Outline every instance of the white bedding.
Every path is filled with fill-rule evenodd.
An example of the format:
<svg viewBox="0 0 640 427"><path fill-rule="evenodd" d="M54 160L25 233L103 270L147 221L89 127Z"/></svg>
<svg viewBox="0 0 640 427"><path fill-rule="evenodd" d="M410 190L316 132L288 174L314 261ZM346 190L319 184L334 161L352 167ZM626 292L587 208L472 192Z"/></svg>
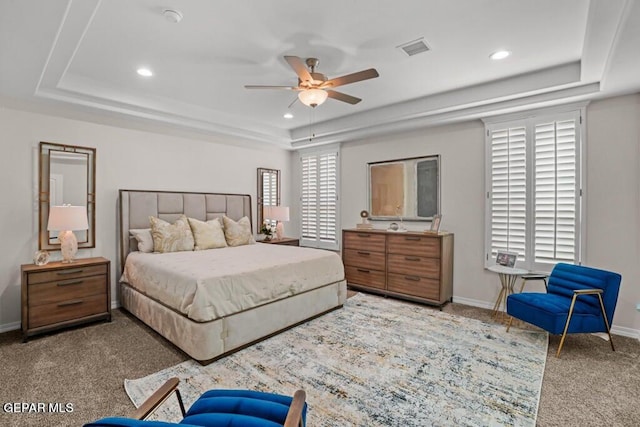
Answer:
<svg viewBox="0 0 640 427"><path fill-rule="evenodd" d="M262 244L240 246L206 250L178 252L164 254L133 252L128 255L121 280L146 295L198 322L206 322L345 279L342 260L336 253L322 250L282 245Z"/></svg>

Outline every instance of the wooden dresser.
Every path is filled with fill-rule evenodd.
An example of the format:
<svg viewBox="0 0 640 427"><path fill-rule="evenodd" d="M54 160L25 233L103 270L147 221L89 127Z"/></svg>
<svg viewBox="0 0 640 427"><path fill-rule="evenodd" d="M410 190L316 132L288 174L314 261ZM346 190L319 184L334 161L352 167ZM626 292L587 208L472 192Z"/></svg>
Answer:
<svg viewBox="0 0 640 427"><path fill-rule="evenodd" d="M380 230L363 230L351 229L343 231L343 259L348 285L352 288L441 306L450 301L453 294L453 233L391 232Z"/></svg>
<svg viewBox="0 0 640 427"><path fill-rule="evenodd" d="M102 257L78 259L71 263L54 262L43 266L38 266L34 264L26 264L21 266L22 278L21 299L23 340L26 341L28 337L41 333L96 320L111 320L110 289L110 261Z"/></svg>

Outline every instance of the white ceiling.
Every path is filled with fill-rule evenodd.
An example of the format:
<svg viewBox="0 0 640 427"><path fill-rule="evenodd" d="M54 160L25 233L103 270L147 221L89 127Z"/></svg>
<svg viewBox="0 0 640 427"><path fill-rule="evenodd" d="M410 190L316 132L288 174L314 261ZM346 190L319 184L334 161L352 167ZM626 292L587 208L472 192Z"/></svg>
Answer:
<svg viewBox="0 0 640 427"><path fill-rule="evenodd" d="M640 91L640 0L325 0L321 1L281 0L259 1L239 0L0 0L0 101L6 105L101 121L115 118L134 124L169 126L214 135L269 142L288 148L362 137L372 134L478 117L541 106ZM340 91L364 99L357 106L330 99L314 110L297 102L288 110L297 92L281 90L246 90L243 85L297 85L297 77L282 55L320 58L318 70L331 78L374 67L381 77L340 87ZM410 58L396 46L422 37L431 50ZM179 24L169 22L161 13L166 8L179 10L185 16ZM507 49L513 54L503 61L491 61L488 55L499 49ZM147 66L156 74L149 79L136 75L139 66ZM287 110L294 114L293 120L282 117Z"/></svg>

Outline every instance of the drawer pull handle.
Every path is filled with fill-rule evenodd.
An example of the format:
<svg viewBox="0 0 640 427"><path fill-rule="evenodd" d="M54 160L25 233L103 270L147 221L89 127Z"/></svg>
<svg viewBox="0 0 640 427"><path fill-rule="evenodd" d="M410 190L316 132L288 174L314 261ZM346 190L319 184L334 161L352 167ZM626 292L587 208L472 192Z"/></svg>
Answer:
<svg viewBox="0 0 640 427"><path fill-rule="evenodd" d="M405 276L405 279L409 281L420 281L420 277L416 276Z"/></svg>
<svg viewBox="0 0 640 427"><path fill-rule="evenodd" d="M405 240L410 241L419 241L422 239L419 237L405 237Z"/></svg>
<svg viewBox="0 0 640 427"><path fill-rule="evenodd" d="M370 273L370 270L362 269L358 268L357 271L363 273Z"/></svg>
<svg viewBox="0 0 640 427"><path fill-rule="evenodd" d="M371 255L370 254L370 252L362 251L361 251L356 252L360 255L367 256Z"/></svg>
<svg viewBox="0 0 640 427"><path fill-rule="evenodd" d="M372 235L368 234L364 234L358 233L357 236L361 238L368 238Z"/></svg>
<svg viewBox="0 0 640 427"><path fill-rule="evenodd" d="M57 271L57 275L69 275L83 272L83 269L74 269L70 270L66 270L58 272Z"/></svg>
<svg viewBox="0 0 640 427"><path fill-rule="evenodd" d="M410 261L420 261L421 258L417 257L411 257L407 256L406 255L405 260Z"/></svg>
<svg viewBox="0 0 640 427"><path fill-rule="evenodd" d="M62 282L57 283L57 286L61 286L59 287L65 286L81 284L85 281L82 280L76 280L72 281Z"/></svg>
<svg viewBox="0 0 640 427"><path fill-rule="evenodd" d="M61 303L58 304L58 307L62 307L74 305L80 304L84 302L82 299L76 299L78 300L73 300Z"/></svg>

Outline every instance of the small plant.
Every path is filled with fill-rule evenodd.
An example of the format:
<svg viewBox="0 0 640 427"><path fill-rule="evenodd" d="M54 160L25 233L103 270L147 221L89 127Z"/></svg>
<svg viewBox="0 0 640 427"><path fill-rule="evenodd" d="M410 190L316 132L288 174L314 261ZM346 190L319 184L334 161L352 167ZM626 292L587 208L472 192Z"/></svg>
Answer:
<svg viewBox="0 0 640 427"><path fill-rule="evenodd" d="M268 239L272 236L275 231L275 227L271 224L269 222L265 221L262 226L260 230L260 233L265 235Z"/></svg>

